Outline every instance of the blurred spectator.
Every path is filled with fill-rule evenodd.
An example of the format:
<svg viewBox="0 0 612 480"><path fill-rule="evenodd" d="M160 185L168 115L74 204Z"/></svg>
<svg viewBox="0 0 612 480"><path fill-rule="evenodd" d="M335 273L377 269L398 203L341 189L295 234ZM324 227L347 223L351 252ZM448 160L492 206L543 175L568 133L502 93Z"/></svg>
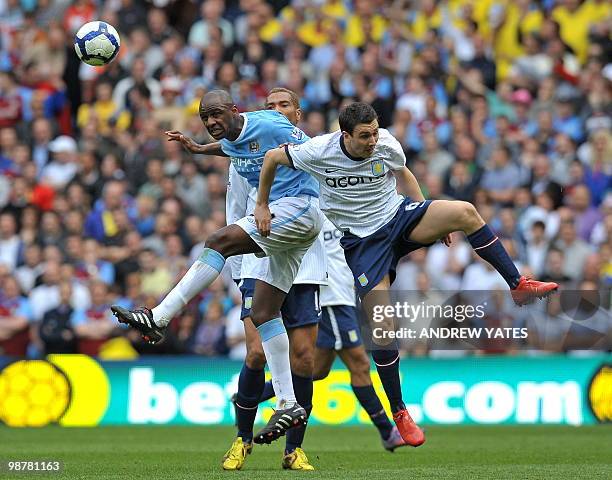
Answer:
<svg viewBox="0 0 612 480"><path fill-rule="evenodd" d="M520 177L518 168L511 160L511 153L508 147L501 145L497 145L493 150L491 155L490 164L484 174L480 184L492 201L497 204L511 204L515 194L515 189L519 187Z"/></svg>
<svg viewBox="0 0 612 480"><path fill-rule="evenodd" d="M570 278L574 280L580 278L581 272L586 259L593 250L586 242L578 237L574 220L571 218L561 222L559 233L559 237L554 246L558 249L563 251L565 258L563 266L563 273Z"/></svg>
<svg viewBox="0 0 612 480"><path fill-rule="evenodd" d="M188 44L199 49L204 49L210 44L210 30L218 27L222 33L223 44L227 47L231 46L233 42L233 25L221 16L225 8L225 4L224 0L206 0L201 3L201 19L195 22L192 26L189 32L188 40Z"/></svg>
<svg viewBox="0 0 612 480"><path fill-rule="evenodd" d="M22 100L18 92L16 80L14 73L8 72L0 72L0 128L16 126L21 119L22 115Z"/></svg>
<svg viewBox="0 0 612 480"><path fill-rule="evenodd" d="M82 254L75 263L75 272L76 278L83 282L94 280L99 280L108 285L113 285L115 278L115 273L113 264L100 258L102 254L102 248L96 240L92 239L88 239L83 242L82 249Z"/></svg>
<svg viewBox="0 0 612 480"><path fill-rule="evenodd" d="M156 109L154 113L154 118L164 130L184 130L185 114L184 107L178 104L179 96L182 90L182 81L177 77L166 77L161 82L161 93L163 101L163 105Z"/></svg>
<svg viewBox="0 0 612 480"><path fill-rule="evenodd" d="M193 346L193 353L209 356L219 355L225 351L224 334L225 330L223 322L223 309L221 304L217 301L213 301L208 304L206 314L198 326L196 330Z"/></svg>
<svg viewBox="0 0 612 480"><path fill-rule="evenodd" d="M125 195L125 189L122 183L118 181L109 181L104 186L101 199L96 202L93 209L88 215L85 221L84 230L86 236L91 237L102 243L110 239L118 234L118 227L112 212L118 209L129 207L132 199Z"/></svg>
<svg viewBox="0 0 612 480"><path fill-rule="evenodd" d="M177 194L181 199L193 212L201 217L205 217L209 212L208 201L208 191L205 177L198 172L196 164L192 161L185 161L181 168L181 175L176 179L177 187Z"/></svg>
<svg viewBox="0 0 612 480"><path fill-rule="evenodd" d="M0 214L0 264L6 265L9 269L9 271L13 271L17 265L23 246L21 241L17 233L17 224L14 216L9 213Z"/></svg>
<svg viewBox="0 0 612 480"><path fill-rule="evenodd" d="M531 229L528 233L525 251L526 251L526 259L527 263L533 272L535 276L540 277L544 274L547 254L548 254L549 242L546 238L545 231L545 224L541 221L537 220L532 224Z"/></svg>
<svg viewBox="0 0 612 480"><path fill-rule="evenodd" d="M169 291L172 286L173 279L166 265L154 251L150 249L144 249L139 255L139 269L142 278L141 291L145 294L149 294L159 296Z"/></svg>
<svg viewBox="0 0 612 480"><path fill-rule="evenodd" d="M588 242L591 238L592 232L596 224L601 220L602 216L599 210L592 206L590 192L586 185L577 185L572 188L571 195L569 199L570 205L575 215L577 233L580 238Z"/></svg>
<svg viewBox="0 0 612 480"><path fill-rule="evenodd" d="M30 324L33 319L29 298L23 296L17 281L11 274L4 277L0 277L2 287L0 291L0 354L6 355L25 356L27 351L30 339Z"/></svg>
<svg viewBox="0 0 612 480"><path fill-rule="evenodd" d="M69 281L62 281L59 286L60 296L60 305L44 314L39 327L39 337L43 345L43 352L45 355L55 353L77 353L75 333L71 321L73 310L71 304L72 288Z"/></svg>
<svg viewBox="0 0 612 480"><path fill-rule="evenodd" d="M61 265L55 260L46 262L41 284L35 287L31 292L29 296L33 313L33 317L36 321L40 321L46 312L55 308L60 304L60 297ZM90 296L87 288L76 282L72 282L72 290L71 305L76 309L86 309L90 304Z"/></svg>
<svg viewBox="0 0 612 480"><path fill-rule="evenodd" d="M120 80L114 88L112 100L120 111L127 106L133 109L138 106L136 104L136 98L129 96L130 92L135 92L139 95L148 97L153 105L157 107L162 104L161 91L161 85L157 80L151 77L147 76L147 67L146 60L141 56L136 56L131 63L130 76Z"/></svg>
<svg viewBox="0 0 612 480"><path fill-rule="evenodd" d="M110 304L108 296L108 288L106 284L100 281L93 280L89 284L89 288L91 299L91 305L85 309L75 309L71 316L70 321L76 334L77 340L78 352L84 354L95 356L98 355L103 344L110 339L112 333L118 326L110 310Z"/></svg>
<svg viewBox="0 0 612 480"><path fill-rule="evenodd" d="M29 294L35 284L37 278L42 274L44 269L42 262L41 249L38 244L29 244L24 250L24 261L22 265L15 270L15 276L18 281L20 288L24 293Z"/></svg>
<svg viewBox="0 0 612 480"><path fill-rule="evenodd" d="M74 139L71 137L63 135L58 137L48 144L48 149L53 155L52 160L41 170L41 178L43 182L48 184L56 190L61 190L70 182L77 172L78 168L77 159L77 145Z"/></svg>

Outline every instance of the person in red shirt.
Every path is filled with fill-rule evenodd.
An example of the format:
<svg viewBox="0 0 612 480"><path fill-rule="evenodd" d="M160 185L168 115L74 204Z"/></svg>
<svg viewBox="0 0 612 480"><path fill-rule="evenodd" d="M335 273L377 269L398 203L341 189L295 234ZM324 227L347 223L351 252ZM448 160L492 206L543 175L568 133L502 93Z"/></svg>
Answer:
<svg viewBox="0 0 612 480"><path fill-rule="evenodd" d="M18 282L13 276L7 275L0 284L0 355L17 356L22 357L26 355L28 346L30 341L30 323L32 316L28 300L22 296Z"/></svg>

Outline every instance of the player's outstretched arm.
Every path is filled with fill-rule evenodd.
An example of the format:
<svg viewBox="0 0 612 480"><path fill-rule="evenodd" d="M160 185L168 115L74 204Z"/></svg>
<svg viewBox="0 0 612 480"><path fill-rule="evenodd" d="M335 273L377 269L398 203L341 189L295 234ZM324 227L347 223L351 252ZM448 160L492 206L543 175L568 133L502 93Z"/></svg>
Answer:
<svg viewBox="0 0 612 480"><path fill-rule="evenodd" d="M256 206L254 212L255 221L259 232L262 236L267 237L270 233L272 215L269 208L269 198L272 185L275 177L277 166L282 165L291 166L291 163L283 147L271 150L269 150L265 155L259 178L258 194Z"/></svg>
<svg viewBox="0 0 612 480"><path fill-rule="evenodd" d="M177 141L181 143L186 150L193 154L201 154L228 157L223 151L219 142L216 142L208 144L199 144L192 139L186 136L179 131L167 131L164 133L168 136L168 141Z"/></svg>
<svg viewBox="0 0 612 480"><path fill-rule="evenodd" d="M426 199L423 195L417 180L412 173L406 166L398 170L392 170L399 184L400 189L400 193L404 194L417 201L423 201Z"/></svg>

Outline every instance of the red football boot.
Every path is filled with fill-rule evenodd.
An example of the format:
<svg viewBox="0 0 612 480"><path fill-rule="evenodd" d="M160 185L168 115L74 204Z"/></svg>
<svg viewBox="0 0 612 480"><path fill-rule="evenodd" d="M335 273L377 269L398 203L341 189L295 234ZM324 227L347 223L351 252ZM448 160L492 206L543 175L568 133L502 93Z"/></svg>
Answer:
<svg viewBox="0 0 612 480"><path fill-rule="evenodd" d="M409 445L415 447L422 445L425 441L425 437L424 433L415 423L406 409L403 409L393 414L393 419L403 440Z"/></svg>
<svg viewBox="0 0 612 480"><path fill-rule="evenodd" d="M550 282L542 282L528 278L524 276L521 276L519 283L516 288L512 289L511 292L512 297L515 303L519 306L525 305L533 302L536 297L540 299L544 298L557 291L559 287L558 283Z"/></svg>

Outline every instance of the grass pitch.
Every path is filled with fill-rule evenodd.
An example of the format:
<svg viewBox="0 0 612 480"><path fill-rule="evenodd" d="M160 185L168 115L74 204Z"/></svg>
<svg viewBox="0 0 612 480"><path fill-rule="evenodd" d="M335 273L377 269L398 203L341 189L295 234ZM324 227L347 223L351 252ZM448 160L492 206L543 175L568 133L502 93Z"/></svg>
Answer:
<svg viewBox="0 0 612 480"><path fill-rule="evenodd" d="M357 478L366 480L441 479L562 479L569 478L612 479L612 425L578 427L554 426L485 426L427 427L427 443L416 449L402 448L391 454L383 450L375 429L367 427L310 427L304 445L308 457L317 470L313 472L297 472L283 471L280 466L284 438L271 446L256 446L241 472L223 472L219 461L233 439L235 429L228 427L183 427L153 426L103 427L88 429L67 428L19 429L0 428L0 460L5 464L10 460L60 460L65 463L63 472L52 474L26 474L8 473L5 465L0 471L0 478L155 480L231 479L268 480L305 475L310 478L333 479Z"/></svg>

